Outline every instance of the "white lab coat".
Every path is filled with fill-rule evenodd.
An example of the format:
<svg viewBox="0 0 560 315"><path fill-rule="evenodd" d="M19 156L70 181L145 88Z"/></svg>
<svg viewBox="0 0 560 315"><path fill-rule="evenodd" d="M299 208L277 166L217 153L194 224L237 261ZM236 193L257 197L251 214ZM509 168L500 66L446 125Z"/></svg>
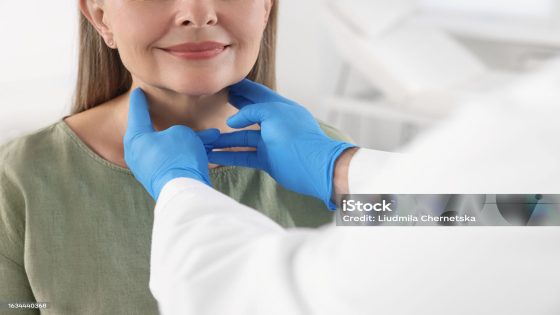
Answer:
<svg viewBox="0 0 560 315"><path fill-rule="evenodd" d="M284 229L263 215L194 180L182 178L168 183L162 191L155 210L152 244L150 288L163 314L244 314L345 314L560 314L560 252L558 246L560 227L344 227L326 226L320 229ZM483 106L471 106L449 126L464 125L459 129L443 126L455 141L449 142L449 150L430 146L429 141L411 154L394 161L391 154L361 149L350 164L350 192L355 193L444 193L448 192L521 193L560 193L560 149L557 141L560 129L549 124L558 111L550 111L534 122L522 111L509 110L502 126L511 130L496 130L489 110ZM477 116L475 132L481 129L494 135L487 138L487 143L475 141L489 154L466 152L475 148L469 137L462 137ZM535 156L523 154L523 141L531 141ZM529 161L550 173L530 172L525 166ZM538 147L547 142L555 148ZM524 123L518 133L515 123ZM454 169L464 165L463 173ZM421 147L432 148L427 154ZM507 170L517 170L508 176ZM505 181L516 180L516 185ZM456 168L447 167L446 161ZM431 167L428 172L421 167Z"/></svg>
<svg viewBox="0 0 560 315"><path fill-rule="evenodd" d="M325 227L319 230L303 229L285 230L263 215L192 179L180 178L165 186L156 205L152 245L150 289L159 303L161 314L244 314L470 314L560 314L560 252L558 248L560 229L555 227L526 228L480 227L445 228L441 227L408 228L388 227Z"/></svg>

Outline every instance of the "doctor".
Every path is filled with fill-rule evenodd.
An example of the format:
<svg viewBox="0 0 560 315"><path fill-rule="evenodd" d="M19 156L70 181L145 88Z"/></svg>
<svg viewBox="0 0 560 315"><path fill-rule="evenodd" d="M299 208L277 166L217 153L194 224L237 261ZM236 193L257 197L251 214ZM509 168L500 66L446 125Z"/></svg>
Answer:
<svg viewBox="0 0 560 315"><path fill-rule="evenodd" d="M560 311L557 295L560 290L560 255L557 250L558 229L476 229L417 228L406 232L401 228L361 227L327 227L317 230L297 229L285 230L263 215L212 189L207 170L208 162L257 168L265 171L286 188L321 199L333 210L333 194L368 190L367 184L389 160L403 158L387 153L357 148L350 144L333 141L324 135L310 114L302 107L259 84L244 80L230 88L230 102L241 109L227 121L232 128L240 128L259 123L261 131L243 131L222 135L216 130L208 130L198 134L184 126L175 126L159 133L153 129L145 96L140 89L131 94L128 130L125 136L125 160L136 177L156 200L152 245L150 288L164 314L476 314L554 314ZM255 146L254 152L219 152L212 148Z"/></svg>

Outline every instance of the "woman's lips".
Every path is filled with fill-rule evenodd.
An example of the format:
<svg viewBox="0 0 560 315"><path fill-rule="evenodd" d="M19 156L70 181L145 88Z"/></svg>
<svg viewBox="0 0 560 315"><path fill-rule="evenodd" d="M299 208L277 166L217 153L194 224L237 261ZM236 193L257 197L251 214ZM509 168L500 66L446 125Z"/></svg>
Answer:
<svg viewBox="0 0 560 315"><path fill-rule="evenodd" d="M184 59L193 59L197 60L204 59L210 59L216 57L222 53L229 48L229 45L218 45L213 43L199 44L197 46L191 45L188 47L185 45L162 49L165 51L177 57Z"/></svg>

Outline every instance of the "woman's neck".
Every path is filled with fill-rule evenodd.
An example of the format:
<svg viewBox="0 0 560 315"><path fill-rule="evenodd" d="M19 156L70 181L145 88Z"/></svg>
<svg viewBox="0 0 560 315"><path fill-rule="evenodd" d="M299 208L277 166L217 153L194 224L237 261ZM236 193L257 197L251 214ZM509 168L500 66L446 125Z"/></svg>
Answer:
<svg viewBox="0 0 560 315"><path fill-rule="evenodd" d="M148 100L151 119L156 130L164 130L174 125L185 125L195 130L202 130L210 128L216 128L223 132L229 132L234 131L226 123L227 118L239 111L228 103L228 90L227 88L215 94L206 96L191 96L183 95L153 87L143 88ZM128 92L114 100L115 119L124 135L127 126L129 103L129 95L138 86L134 84Z"/></svg>
<svg viewBox="0 0 560 315"><path fill-rule="evenodd" d="M228 94L227 88L211 96L199 97L186 97L182 95L169 94L146 88L144 90L149 102L149 110L154 128L159 131L164 130L174 125L180 124L188 126L195 130L202 130L210 128L217 128L223 133L235 131L226 124L227 118L239 111L227 102ZM124 149L122 140L125 134L128 123L129 99L130 93L137 87L133 86L128 92L113 99L106 103L91 110L66 118L66 122L91 149L105 159L125 168ZM258 130L258 124L244 129L251 129ZM241 149L227 149L236 151ZM216 165L210 165L212 169Z"/></svg>

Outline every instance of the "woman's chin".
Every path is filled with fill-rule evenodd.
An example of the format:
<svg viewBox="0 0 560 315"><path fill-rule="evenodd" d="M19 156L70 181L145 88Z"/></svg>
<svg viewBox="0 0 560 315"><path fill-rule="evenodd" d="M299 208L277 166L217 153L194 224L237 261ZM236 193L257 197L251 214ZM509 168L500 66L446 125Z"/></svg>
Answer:
<svg viewBox="0 0 560 315"><path fill-rule="evenodd" d="M173 90L181 94L195 96L202 96L213 95L218 93L228 86L224 83L218 82L207 82L200 80L202 81L194 81L176 82L171 85Z"/></svg>

